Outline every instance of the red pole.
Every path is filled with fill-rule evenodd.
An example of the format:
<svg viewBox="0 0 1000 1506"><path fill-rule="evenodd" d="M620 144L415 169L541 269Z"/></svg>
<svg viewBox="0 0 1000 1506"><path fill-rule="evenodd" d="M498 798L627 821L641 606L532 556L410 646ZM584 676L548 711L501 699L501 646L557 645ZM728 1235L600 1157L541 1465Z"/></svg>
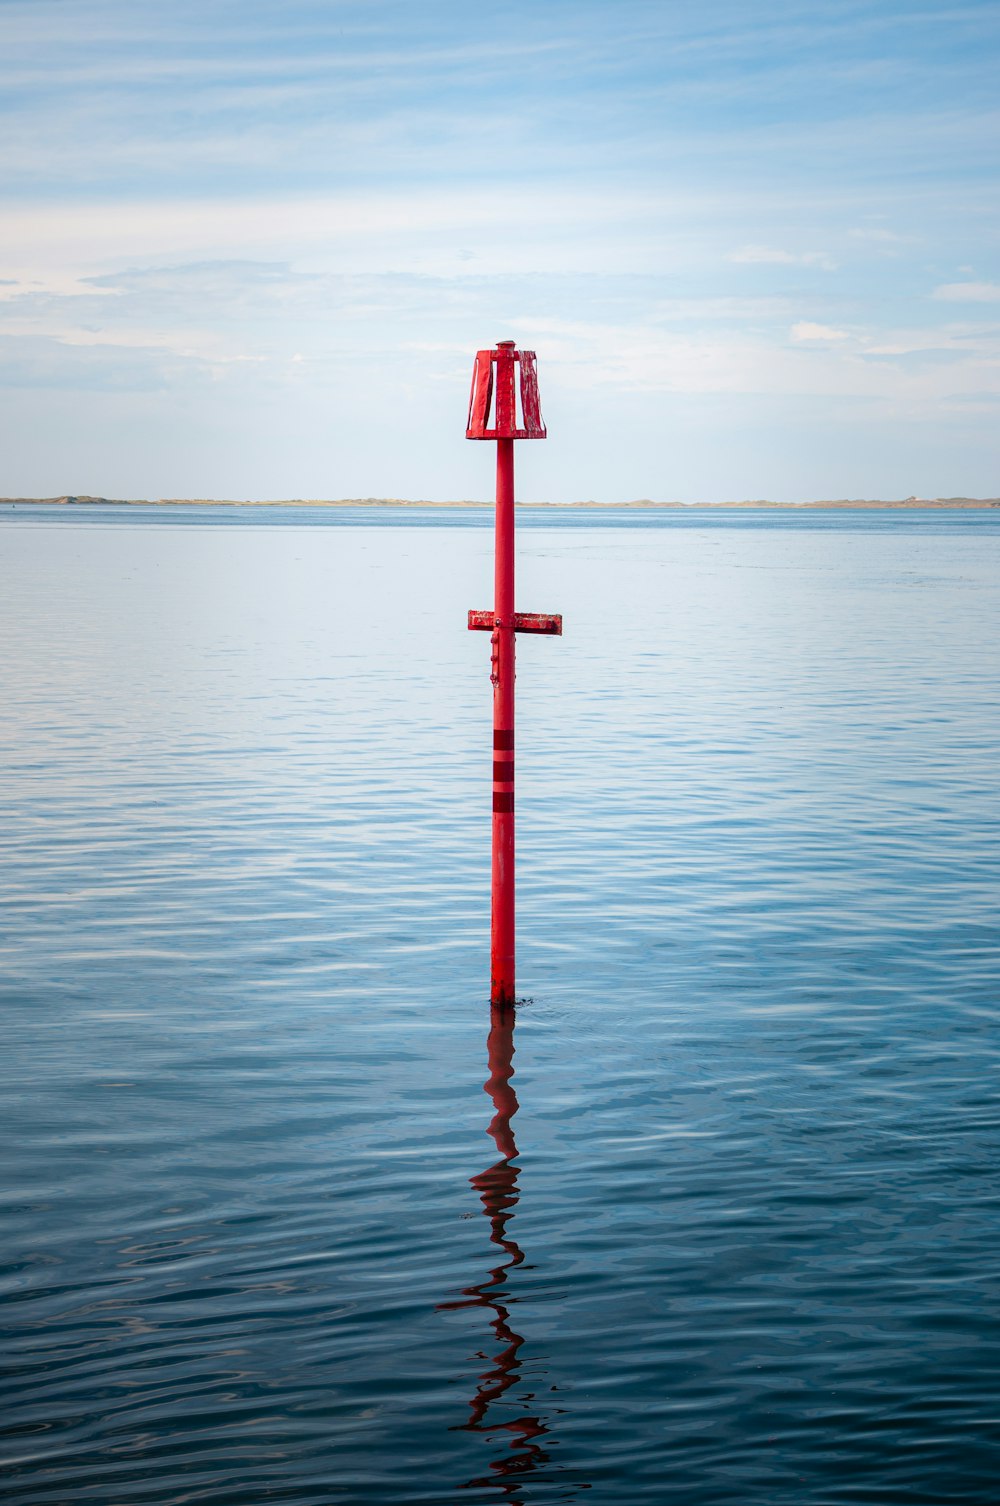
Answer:
<svg viewBox="0 0 1000 1506"><path fill-rule="evenodd" d="M514 606L514 440L507 438L497 439L495 570L494 678L493 717L494 732L491 919L491 1002L498 1007L515 1003L515 828L514 805L515 649Z"/></svg>
<svg viewBox="0 0 1000 1506"><path fill-rule="evenodd" d="M497 441L495 565L494 611L470 611L468 621L469 629L492 632L493 736L492 874L491 893L491 1004L501 1011L515 1005L515 827L514 822L515 632L562 635L562 618L557 614L515 612L514 569L514 440L546 438L539 403L534 352L517 350L512 340L477 353L467 421L466 438ZM515 371L518 365L521 414L519 425Z"/></svg>

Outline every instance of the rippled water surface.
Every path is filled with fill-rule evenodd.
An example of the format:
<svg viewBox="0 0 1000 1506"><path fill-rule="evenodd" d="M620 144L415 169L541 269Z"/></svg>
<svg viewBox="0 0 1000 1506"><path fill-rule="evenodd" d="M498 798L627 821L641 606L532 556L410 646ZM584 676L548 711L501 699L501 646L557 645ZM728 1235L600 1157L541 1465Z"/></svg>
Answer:
<svg viewBox="0 0 1000 1506"><path fill-rule="evenodd" d="M519 1011L491 1022L487 998L490 759L488 641L465 630L465 610L491 604L488 515L22 510L0 515L4 783L2 841L4 1472L10 1504L590 1502L594 1506L995 1502L1000 1474L997 950L1000 514L526 515L520 537L519 607L565 614L565 637L519 641Z"/></svg>

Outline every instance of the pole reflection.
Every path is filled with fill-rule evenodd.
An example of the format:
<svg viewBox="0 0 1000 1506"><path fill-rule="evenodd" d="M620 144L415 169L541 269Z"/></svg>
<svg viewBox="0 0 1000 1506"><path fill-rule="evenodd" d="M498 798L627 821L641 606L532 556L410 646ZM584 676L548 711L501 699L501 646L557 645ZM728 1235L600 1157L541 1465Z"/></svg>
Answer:
<svg viewBox="0 0 1000 1506"><path fill-rule="evenodd" d="M457 1310L479 1306L491 1310L489 1325L500 1348L489 1369L484 1372L469 1403L470 1416L459 1430L495 1435L501 1432L509 1437L509 1451L489 1463L492 1475L468 1481L465 1489L490 1487L500 1490L512 1506L523 1506L522 1489L528 1478L551 1457L541 1441L551 1431L537 1415L523 1415L503 1420L491 1411L521 1378L520 1350L525 1341L511 1326L510 1315L511 1298L506 1293L509 1272L524 1262L524 1254L507 1227L519 1199L518 1177L520 1168L513 1164L518 1153L511 1121L520 1107L512 1084L515 1013L513 1004L492 1004L488 1046L489 1078L484 1086L496 1109L488 1130L502 1159L469 1180L479 1194L490 1228L490 1239L505 1255L491 1270L486 1280L463 1289L463 1299L439 1304L443 1310Z"/></svg>

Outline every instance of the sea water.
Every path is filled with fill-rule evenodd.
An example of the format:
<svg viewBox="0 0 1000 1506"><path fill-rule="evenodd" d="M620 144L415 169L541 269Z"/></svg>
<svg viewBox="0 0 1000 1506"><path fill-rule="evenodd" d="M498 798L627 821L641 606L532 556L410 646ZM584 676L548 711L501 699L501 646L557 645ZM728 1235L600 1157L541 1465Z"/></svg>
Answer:
<svg viewBox="0 0 1000 1506"><path fill-rule="evenodd" d="M491 709L487 636L466 631L466 611L492 603L490 514L299 509L18 509L2 511L2 844L4 1501L115 1506L589 1501L594 1506L995 1502L1000 1468L998 897L1000 513L521 513L518 607L564 614L564 637L518 641L519 1004L515 1020L490 1018L488 990Z"/></svg>

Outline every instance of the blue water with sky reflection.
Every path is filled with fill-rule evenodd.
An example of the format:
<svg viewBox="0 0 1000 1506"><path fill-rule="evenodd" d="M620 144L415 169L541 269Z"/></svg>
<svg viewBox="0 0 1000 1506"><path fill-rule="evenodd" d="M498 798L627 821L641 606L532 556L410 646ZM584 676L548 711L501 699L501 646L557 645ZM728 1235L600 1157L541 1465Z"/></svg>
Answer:
<svg viewBox="0 0 1000 1506"><path fill-rule="evenodd" d="M518 643L519 986L517 1021L490 1019L487 986L490 768L488 651L464 615L491 602L489 514L17 508L0 515L4 781L2 830L4 1500L13 1503L518 1503L983 1503L996 1501L998 1449L998 811L1000 513L522 514L518 607L564 613L565 637Z"/></svg>

